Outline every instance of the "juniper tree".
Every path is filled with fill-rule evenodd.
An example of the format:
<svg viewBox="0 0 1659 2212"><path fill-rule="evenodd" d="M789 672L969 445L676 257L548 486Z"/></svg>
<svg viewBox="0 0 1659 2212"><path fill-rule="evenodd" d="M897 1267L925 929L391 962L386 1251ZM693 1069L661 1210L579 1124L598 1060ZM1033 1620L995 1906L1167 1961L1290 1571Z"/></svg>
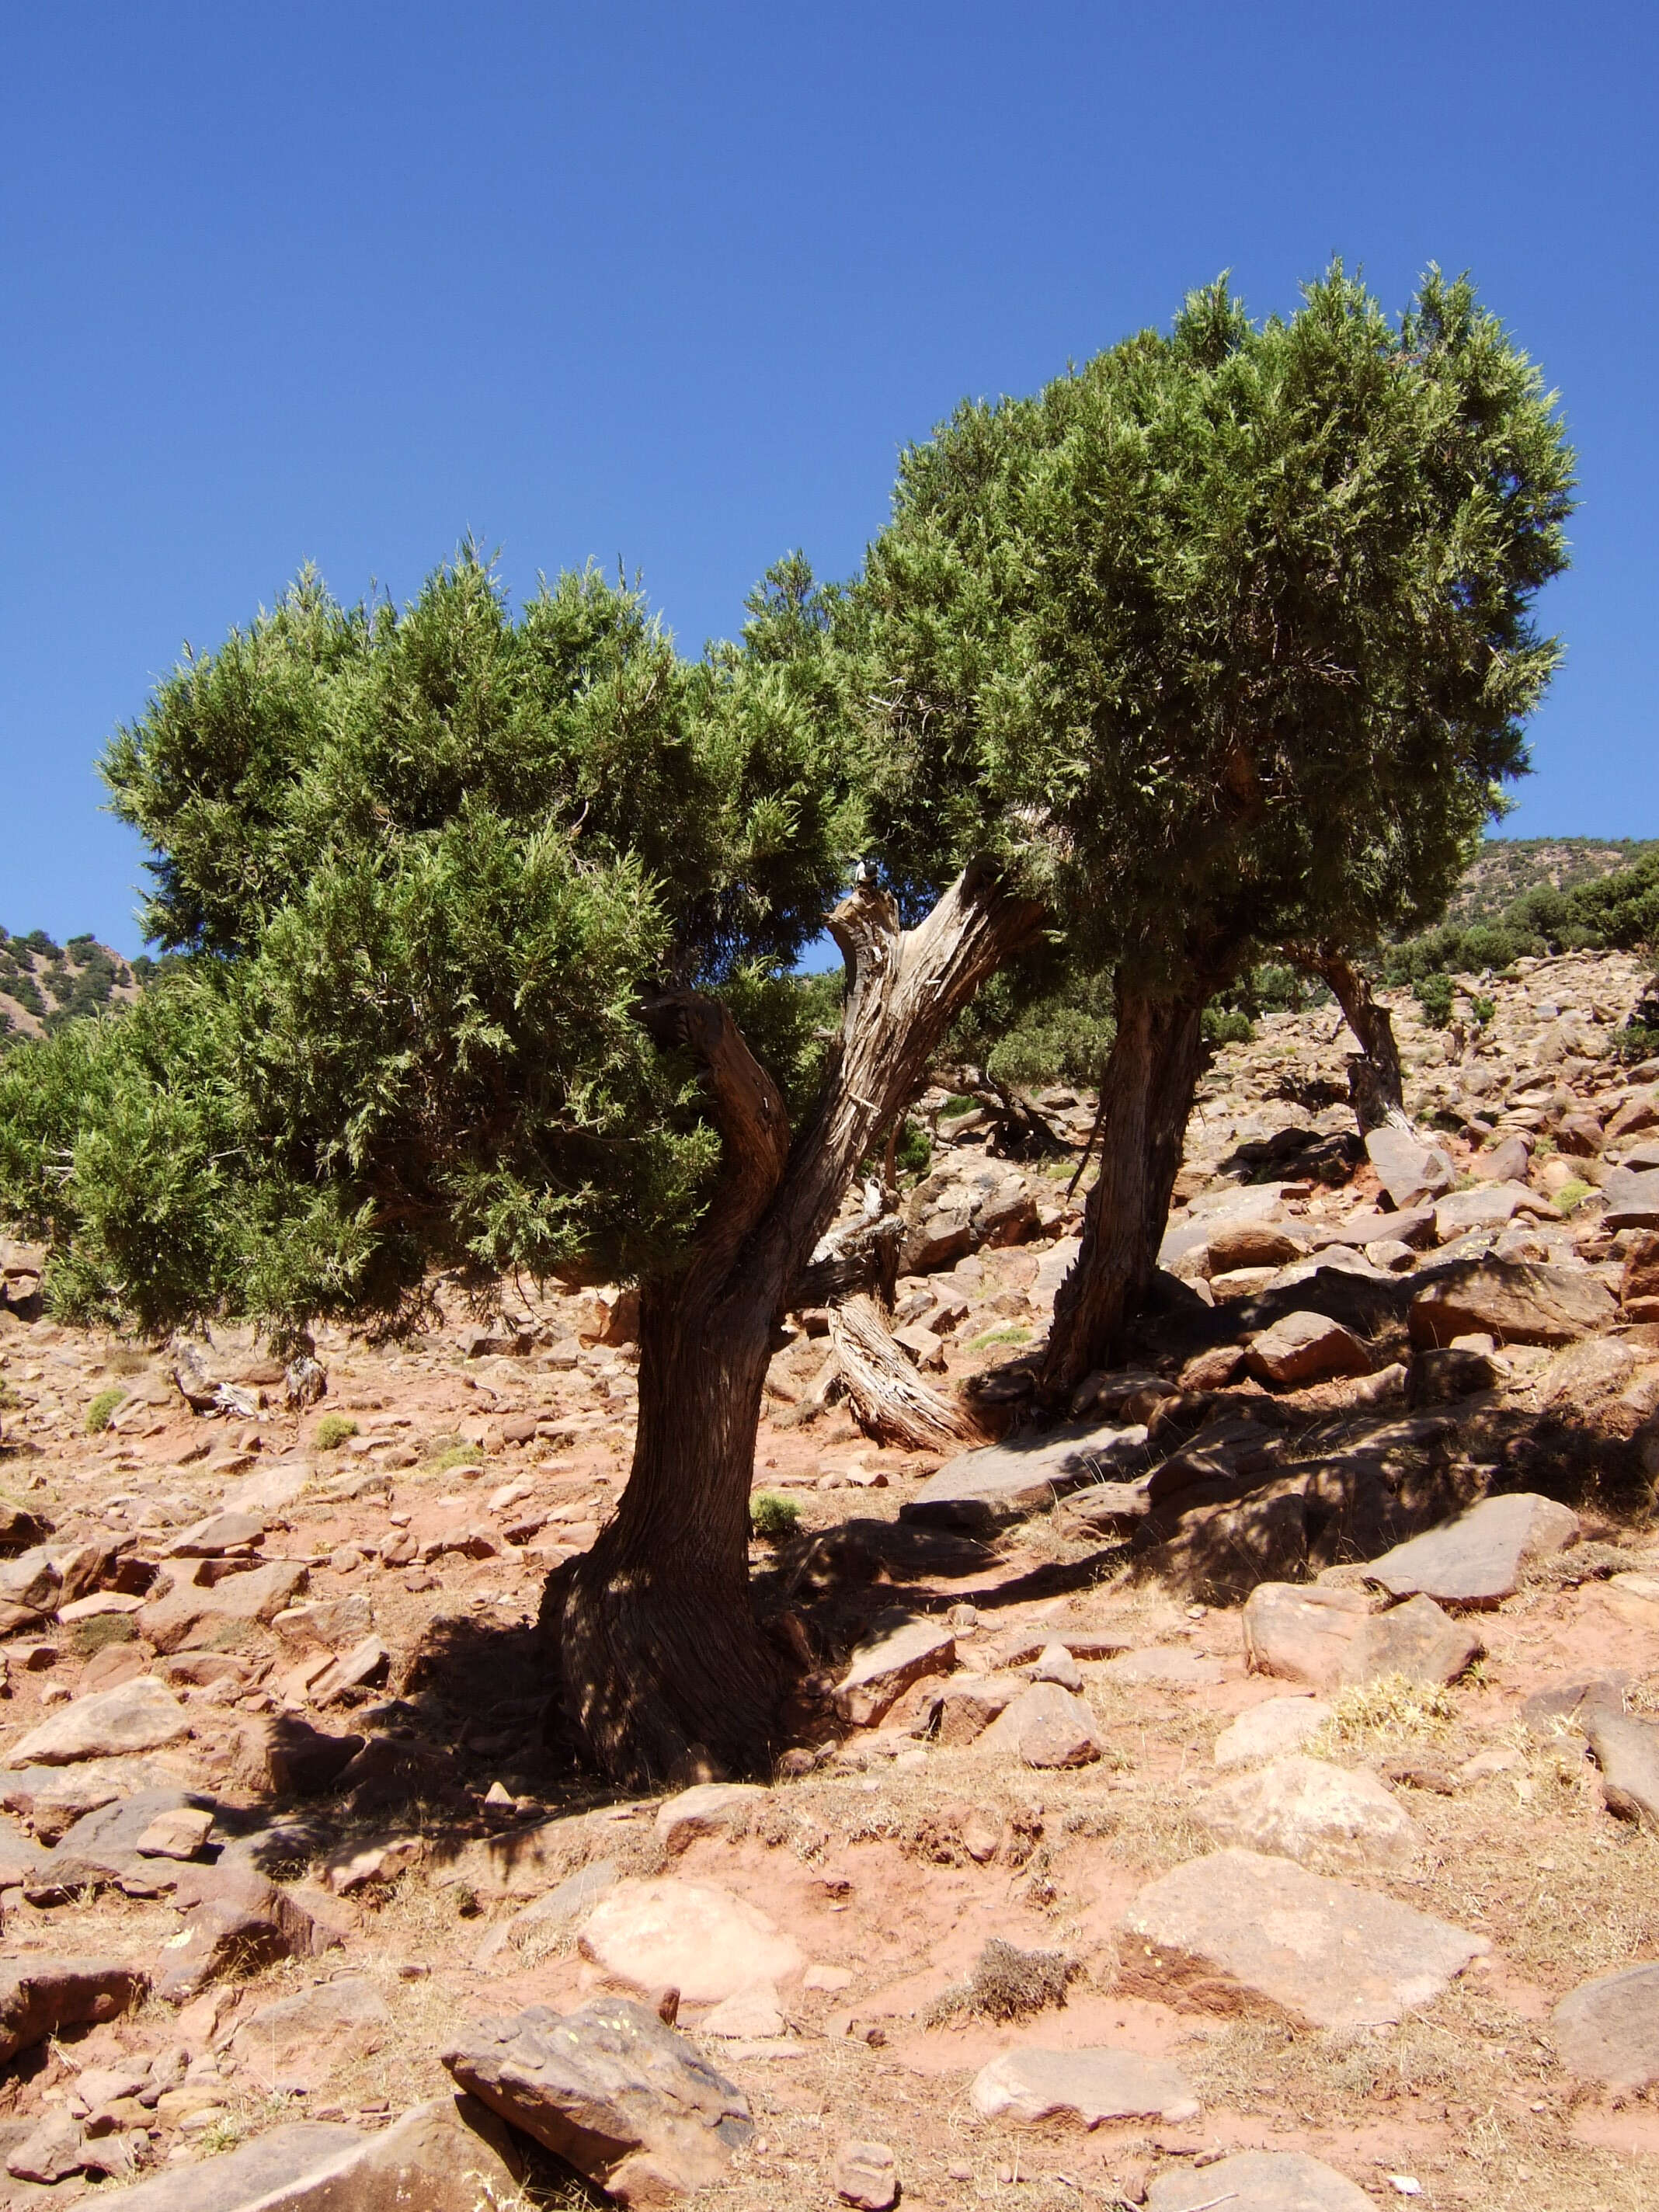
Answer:
<svg viewBox="0 0 1659 2212"><path fill-rule="evenodd" d="M151 981L135 1012L9 1056L0 1073L0 1205L53 1236L49 1285L59 1310L160 1328L206 1312L248 1314L290 1340L323 1314L394 1324L417 1317L433 1267L629 1277L641 1285L639 1412L632 1469L614 1521L553 1589L544 1612L566 1706L596 1759L620 1777L663 1777L701 1747L719 1765L751 1769L770 1748L784 1671L751 1613L747 1586L750 1481L772 1335L871 1140L909 1097L944 1028L1036 919L992 866L970 863L908 930L873 880L852 881L864 839L859 732L839 708L829 596L790 562L755 598L743 644L684 662L630 590L565 575L514 617L471 552L434 575L410 608L342 607L307 575L268 615L175 672L105 757L115 807L156 852L146 933L184 957ZM787 969L830 907L848 969L839 1032L827 1048L808 1034Z"/></svg>
<svg viewBox="0 0 1659 2212"><path fill-rule="evenodd" d="M1262 953L1291 942L1328 962L1439 911L1501 782L1523 769L1522 726L1558 658L1528 617L1532 596L1564 563L1571 459L1537 373L1464 283L1431 274L1397 323L1336 267L1289 318L1254 325L1222 283L1192 296L1168 333L1141 331L1029 399L969 404L903 461L895 513L851 600L884 780L875 802L898 878L919 901L970 850L1015 851L1078 966L1113 973L1117 1031L1103 1073L1100 1171L1087 1201L1081 1254L1059 1297L1044 1380L1060 1390L1109 1356L1151 1281L1200 1064L1204 1006Z"/></svg>

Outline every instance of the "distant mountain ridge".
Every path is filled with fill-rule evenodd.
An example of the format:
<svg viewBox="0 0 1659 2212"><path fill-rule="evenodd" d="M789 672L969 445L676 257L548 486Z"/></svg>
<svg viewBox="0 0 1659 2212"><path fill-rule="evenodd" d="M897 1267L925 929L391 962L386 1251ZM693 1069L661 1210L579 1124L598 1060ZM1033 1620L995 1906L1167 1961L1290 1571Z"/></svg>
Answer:
<svg viewBox="0 0 1659 2212"><path fill-rule="evenodd" d="M140 984L131 964L89 934L75 937L60 948L44 930L17 936L0 928L0 1042L8 1036L39 1036L62 1021L136 998Z"/></svg>

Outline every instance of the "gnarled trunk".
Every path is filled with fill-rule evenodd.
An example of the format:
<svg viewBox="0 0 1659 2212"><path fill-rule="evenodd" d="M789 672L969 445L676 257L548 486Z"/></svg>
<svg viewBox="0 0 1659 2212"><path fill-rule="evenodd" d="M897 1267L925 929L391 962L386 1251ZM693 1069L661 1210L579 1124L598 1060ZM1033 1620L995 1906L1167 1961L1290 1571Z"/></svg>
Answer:
<svg viewBox="0 0 1659 2212"><path fill-rule="evenodd" d="M674 1280L647 1285L641 1300L640 1409L632 1469L616 1518L591 1550L550 1584L546 1625L559 1640L563 1703L597 1762L616 1778L644 1784L707 1766L739 1772L764 1767L774 1748L781 1668L754 1620L748 1593L748 1513L755 1445L773 1325L788 1307L857 1164L878 1132L908 1103L946 1029L982 981L1036 932L1041 909L1008 896L989 870L967 870L915 930L901 932L892 900L870 885L854 891L830 921L849 970L841 1030L811 1120L790 1146L779 1096L720 1003L686 994L647 1014L653 1032L700 1059L724 1146L725 1173L688 1267Z"/></svg>
<svg viewBox="0 0 1659 2212"><path fill-rule="evenodd" d="M1325 982L1335 995L1361 1051L1348 1057L1350 1095L1361 1136L1388 1124L1416 1134L1404 1106L1402 1068L1389 1011L1375 999L1368 979L1343 953L1328 949L1297 945L1285 947L1286 957L1303 971Z"/></svg>
<svg viewBox="0 0 1659 2212"><path fill-rule="evenodd" d="M1126 1326L1139 1309L1151 1285L1184 1147L1185 1132L1203 1059L1202 1013L1212 993L1206 986L1175 997L1155 994L1121 975L1117 983L1117 1032L1103 1078L1099 1126L1100 1169L1086 1200L1080 1254L1059 1289L1042 1380L1044 1395L1057 1396L1117 1356Z"/></svg>

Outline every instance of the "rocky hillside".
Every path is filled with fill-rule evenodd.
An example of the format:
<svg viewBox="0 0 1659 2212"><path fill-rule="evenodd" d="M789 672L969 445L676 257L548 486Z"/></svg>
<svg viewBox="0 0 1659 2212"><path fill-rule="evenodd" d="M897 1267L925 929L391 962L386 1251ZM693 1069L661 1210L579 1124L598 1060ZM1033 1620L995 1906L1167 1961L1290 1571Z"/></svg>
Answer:
<svg viewBox="0 0 1659 2212"><path fill-rule="evenodd" d="M953 1455L872 1443L838 1397L829 1317L804 1313L774 1362L755 1477L758 1601L799 1670L777 1770L760 1785L678 1776L644 1800L600 1790L550 1729L533 1620L548 1567L593 1541L624 1479L636 1393L629 1298L592 1290L477 1319L441 1284L441 1327L402 1349L325 1335L318 1373L286 1370L245 1334L155 1349L65 1332L40 1317L35 1252L3 1250L0 1751L0 2207L112 2201L139 2212L375 2201L394 2172L435 2212L508 2205L526 2173L562 2203L656 2202L691 2189L737 2212L860 2206L1240 2208L1650 2206L1659 2185L1659 1065L1622 1066L1608 1049L1647 977L1632 959L1533 962L1442 1031L1397 1001L1417 1139L1355 1135L1334 1009L1273 1018L1217 1060L1192 1122L1158 1304L1128 1367L1089 1378L1061 1429L1021 1425L1030 1376L1079 1218L1065 1196L1095 1102L1049 1092L1055 1151L1034 1163L997 1158L992 1119L933 1097L934 1158L908 1196L897 1332L917 1371L983 1438Z"/></svg>
<svg viewBox="0 0 1659 2212"><path fill-rule="evenodd" d="M1565 892L1631 866L1656 848L1655 841L1572 838L1488 838L1464 877L1449 910L1449 919L1463 924L1492 920L1527 892L1545 887Z"/></svg>
<svg viewBox="0 0 1659 2212"><path fill-rule="evenodd" d="M0 929L0 1042L9 1036L36 1036L56 1018L94 1013L136 995L137 986L132 970L120 957L89 936L76 937L61 948L42 930L16 936Z"/></svg>

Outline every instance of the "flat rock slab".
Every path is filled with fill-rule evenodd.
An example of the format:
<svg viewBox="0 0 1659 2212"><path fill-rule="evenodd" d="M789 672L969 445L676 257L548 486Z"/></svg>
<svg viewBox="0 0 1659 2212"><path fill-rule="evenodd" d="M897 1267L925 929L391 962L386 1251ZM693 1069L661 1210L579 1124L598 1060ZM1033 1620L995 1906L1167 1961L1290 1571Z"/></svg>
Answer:
<svg viewBox="0 0 1659 2212"><path fill-rule="evenodd" d="M1592 1979L1571 1992L1553 2008L1550 2024L1562 2066L1579 2077L1634 2094L1659 2080L1659 1963L1646 1963Z"/></svg>
<svg viewBox="0 0 1659 2212"><path fill-rule="evenodd" d="M62 1765L83 1760L154 1751L179 1741L190 1733L191 1721L184 1705L155 1677L142 1674L103 1692L71 1700L8 1750L3 1763L13 1769L31 1765Z"/></svg>
<svg viewBox="0 0 1659 2212"><path fill-rule="evenodd" d="M1376 1777L1364 1769L1350 1771L1302 1754L1290 1754L1258 1771L1222 1784L1204 1795L1195 1808L1198 1820L1220 1842L1309 1863L1328 1859L1355 1868L1402 1869L1409 1865L1424 1843L1419 1827Z"/></svg>
<svg viewBox="0 0 1659 2212"><path fill-rule="evenodd" d="M1147 2212L1200 2212L1200 2208L1226 2206L1226 2212L1375 2212L1375 2200L1333 2167L1304 2153L1257 2151L1239 2153L1194 2171L1184 2166L1164 2173L1152 2181L1146 2194Z"/></svg>
<svg viewBox="0 0 1659 2212"><path fill-rule="evenodd" d="M106 1960L73 1958L28 1960L0 1970L0 2064L64 2027L86 2026L111 2020L132 2008L148 1992L150 1977L141 1969Z"/></svg>
<svg viewBox="0 0 1659 2212"><path fill-rule="evenodd" d="M1600 1332L1617 1319L1617 1304L1607 1285L1588 1268L1551 1266L1487 1257L1450 1261L1423 1273L1431 1278L1413 1298L1407 1318L1411 1340L1414 1346L1446 1346L1462 1334L1489 1334L1501 1342L1558 1346Z"/></svg>
<svg viewBox="0 0 1659 2212"><path fill-rule="evenodd" d="M696 1785L665 1801L658 1812L654 1826L659 1840L672 1856L684 1852L694 1840L704 1836L731 1833L734 1828L747 1826L770 1794L762 1784L710 1783Z"/></svg>
<svg viewBox="0 0 1659 2212"><path fill-rule="evenodd" d="M548 1893L505 1920L498 1920L488 1931L474 1955L475 1968L483 1970L508 1949L520 1948L540 1934L550 1934L581 1917L618 1881L618 1869L615 1858L591 1861Z"/></svg>
<svg viewBox="0 0 1659 2212"><path fill-rule="evenodd" d="M1607 1206L1603 1223L1610 1232L1626 1228L1659 1228L1659 1171L1641 1172L1624 1165L1611 1171L1601 1186Z"/></svg>
<svg viewBox="0 0 1659 2212"><path fill-rule="evenodd" d="M1583 1730L1602 1772L1603 1797L1609 1811L1659 1833L1659 1727L1597 1707L1584 1716Z"/></svg>
<svg viewBox="0 0 1659 2212"><path fill-rule="evenodd" d="M1496 1604L1516 1592L1528 1561L1556 1553L1579 1540L1580 1523L1571 1510L1539 1494L1523 1492L1485 1498L1453 1520L1411 1539L1370 1563L1366 1574L1397 1597L1421 1594L1449 1603L1478 1606Z"/></svg>
<svg viewBox="0 0 1659 2212"><path fill-rule="evenodd" d="M1039 1769L1066 1769L1091 1763L1102 1756L1105 1747L1091 1711L1083 1700L1054 1682L1037 1682L1017 1695L978 1739L982 1747L997 1754L1015 1756L1026 1766Z"/></svg>
<svg viewBox="0 0 1659 2212"><path fill-rule="evenodd" d="M674 1986L686 2004L713 2004L759 1982L780 1983L801 1972L805 1959L794 1942L756 1907L722 1887L666 1878L620 1881L602 1898L581 1928L579 1942L584 1954L623 1981L647 1990Z"/></svg>
<svg viewBox="0 0 1659 2212"><path fill-rule="evenodd" d="M1420 1595L1361 1621L1342 1661L1339 1680L1345 1684L1361 1684L1398 1674L1415 1681L1444 1685L1456 1680L1485 1650L1483 1640L1467 1620L1449 1618L1431 1598Z"/></svg>
<svg viewBox="0 0 1659 2212"><path fill-rule="evenodd" d="M1342 1588L1264 1582L1250 1593L1240 1613L1246 1660L1249 1671L1305 1683L1321 1690L1341 1683L1349 1648L1362 1623L1376 1609L1376 1601L1364 1591Z"/></svg>
<svg viewBox="0 0 1659 2212"><path fill-rule="evenodd" d="M33 1765L0 1778L0 1807L20 1814L41 1842L52 1844L85 1814L143 1790L179 1788L182 1778L161 1761L149 1756L124 1759L91 1760L62 1767Z"/></svg>
<svg viewBox="0 0 1659 2212"><path fill-rule="evenodd" d="M983 1528L1048 1509L1069 1492L1139 1470L1146 1439L1146 1428L1084 1422L963 1453L939 1469L917 1494L900 1506L899 1521L951 1528Z"/></svg>
<svg viewBox="0 0 1659 2212"><path fill-rule="evenodd" d="M276 1560L258 1567L224 1576L215 1581L182 1581L164 1595L148 1602L135 1618L141 1634L162 1655L199 1647L226 1626L237 1621L270 1624L306 1586L309 1571L302 1561ZM210 1571L215 1563L204 1560L200 1569Z"/></svg>
<svg viewBox="0 0 1659 2212"><path fill-rule="evenodd" d="M512 2017L483 2021L441 2056L461 2086L623 2203L655 2204L721 2179L733 2151L748 2143L753 2130L747 2101L690 2043L643 2005L621 2000L592 2002L568 2014L536 2006Z"/></svg>
<svg viewBox="0 0 1659 2212"><path fill-rule="evenodd" d="M836 1711L845 1722L860 1726L877 1725L908 1687L925 1676L948 1674L956 1663L955 1636L947 1625L925 1615L891 1613L878 1617L866 1640L853 1651L845 1674L835 1691Z"/></svg>
<svg viewBox="0 0 1659 2212"><path fill-rule="evenodd" d="M202 1808L211 1820L212 1801L177 1789L140 1791L86 1814L68 1829L38 1872L33 1889L65 1893L126 1884L135 1894L154 1893L173 1886L179 1870L176 1864L164 1865L139 1852L139 1843L157 1820Z"/></svg>
<svg viewBox="0 0 1659 2212"><path fill-rule="evenodd" d="M391 2024L391 2014L374 1983L362 1975L344 1975L266 2003L238 2021L233 2040L238 2060L266 2094L309 2094L320 2087L348 2050L359 2049Z"/></svg>
<svg viewBox="0 0 1659 2212"><path fill-rule="evenodd" d="M1273 1698L1243 1713L1218 1736L1213 1753L1215 1765L1224 1768L1273 1759L1301 1749L1330 1717L1332 1708L1327 1702L1310 1696Z"/></svg>
<svg viewBox="0 0 1659 2212"><path fill-rule="evenodd" d="M1223 2012L1253 2010L1314 2028L1389 2025L1437 1996L1471 1960L1490 1949L1487 1941L1351 1883L1311 1874L1288 1858L1228 1848L1177 1868L1142 1888L1124 1917L1121 1989L1181 2007Z"/></svg>
<svg viewBox="0 0 1659 2212"><path fill-rule="evenodd" d="M1620 1718L1625 1714L1625 1697L1629 1678L1619 1673L1577 1679L1536 1692L1522 1703L1522 1718L1534 1732L1547 1737L1583 1729L1591 1714L1601 1711Z"/></svg>
<svg viewBox="0 0 1659 2212"><path fill-rule="evenodd" d="M1200 2108L1181 2070L1172 2063L1102 2047L1065 2051L1022 2046L1006 2052L983 2068L970 2086L970 2102L981 2118L1018 2127L1091 2130L1106 2122L1155 2118L1173 2125L1195 2119Z"/></svg>
<svg viewBox="0 0 1659 2212"><path fill-rule="evenodd" d="M1115 1682L1187 1689L1217 1686L1224 1679L1225 1670L1220 1661L1177 1647L1150 1647L1125 1653L1108 1662L1106 1678Z"/></svg>
<svg viewBox="0 0 1659 2212"><path fill-rule="evenodd" d="M1504 1226L1520 1210L1551 1217L1553 1208L1521 1181L1489 1182L1477 1188L1443 1197L1434 1207L1437 1240L1446 1245L1474 1230Z"/></svg>

